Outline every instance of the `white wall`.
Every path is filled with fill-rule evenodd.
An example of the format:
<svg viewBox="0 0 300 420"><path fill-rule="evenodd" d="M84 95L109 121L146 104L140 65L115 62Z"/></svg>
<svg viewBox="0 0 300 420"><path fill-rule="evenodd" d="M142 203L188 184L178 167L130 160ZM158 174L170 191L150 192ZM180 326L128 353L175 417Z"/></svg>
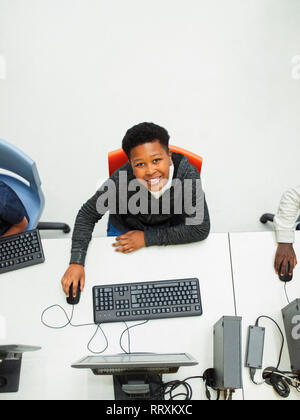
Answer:
<svg viewBox="0 0 300 420"><path fill-rule="evenodd" d="M97 181L107 175L107 151L118 148L127 128L138 122L153 121L166 127L171 135L171 143L192 150L204 157L203 176L213 231L247 231L268 229L257 221L262 213L276 211L281 194L286 188L299 184L300 126L300 69L291 59L300 54L300 2L295 0L23 0L0 0L0 55L4 56L6 64L6 79L0 79L0 136L15 144L36 160L47 200L43 220L60 220L73 224L77 211L82 203L93 194ZM94 233L102 234L106 229L101 222Z"/></svg>

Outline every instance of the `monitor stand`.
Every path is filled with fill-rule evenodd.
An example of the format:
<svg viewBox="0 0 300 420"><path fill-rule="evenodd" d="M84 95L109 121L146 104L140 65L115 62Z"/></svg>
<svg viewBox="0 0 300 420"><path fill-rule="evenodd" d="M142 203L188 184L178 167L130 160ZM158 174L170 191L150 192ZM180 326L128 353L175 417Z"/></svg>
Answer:
<svg viewBox="0 0 300 420"><path fill-rule="evenodd" d="M0 393L18 392L22 359L22 354L18 354L12 359L2 360L0 363Z"/></svg>
<svg viewBox="0 0 300 420"><path fill-rule="evenodd" d="M22 345L0 345L0 393L18 392L19 388L20 375L21 369L22 360L22 356L24 352L40 350L41 347Z"/></svg>
<svg viewBox="0 0 300 420"><path fill-rule="evenodd" d="M163 396L161 390L162 379L162 375L154 374L124 374L122 375L113 375L114 391L115 396L115 400L150 400L152 399L161 400Z"/></svg>

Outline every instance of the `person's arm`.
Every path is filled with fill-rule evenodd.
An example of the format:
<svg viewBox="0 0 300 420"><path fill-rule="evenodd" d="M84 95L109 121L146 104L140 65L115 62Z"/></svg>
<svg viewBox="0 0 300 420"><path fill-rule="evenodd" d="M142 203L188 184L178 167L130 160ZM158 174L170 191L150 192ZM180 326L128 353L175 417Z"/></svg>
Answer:
<svg viewBox="0 0 300 420"><path fill-rule="evenodd" d="M274 225L276 234L276 238L278 243L293 243L295 235L295 225L298 215L300 207L300 186L293 188L286 191L282 196L279 206L278 211L274 218Z"/></svg>
<svg viewBox="0 0 300 420"><path fill-rule="evenodd" d="M104 213L99 212L97 206L97 201L101 194L101 191L97 191L81 208L78 213L75 222L75 224L72 236L72 242L70 264L61 281L63 290L68 298L70 285L73 284L73 294L76 295L77 287L79 282L81 291L83 290L85 283L85 272L84 268L85 260L89 243L90 242L95 225L102 217Z"/></svg>
<svg viewBox="0 0 300 420"><path fill-rule="evenodd" d="M103 215L97 211L97 200L99 196L99 191L94 196L89 199L81 208L78 213L76 218L72 236L72 242L70 264L80 264L84 266L87 251L89 243L90 242L95 225L102 217Z"/></svg>
<svg viewBox="0 0 300 420"><path fill-rule="evenodd" d="M26 217L24 215L24 217L20 223L15 224L8 229L1 237L11 236L12 235L24 232L26 229L28 225L28 222Z"/></svg>
<svg viewBox="0 0 300 420"><path fill-rule="evenodd" d="M274 224L278 245L275 257L274 266L276 272L278 275L281 264L281 275L285 273L286 264L290 263L290 274L292 274L293 270L297 263L296 255L293 247L293 243L295 238L295 224L299 213L300 203L300 186L289 189L283 194L280 202L278 211L274 218Z"/></svg>

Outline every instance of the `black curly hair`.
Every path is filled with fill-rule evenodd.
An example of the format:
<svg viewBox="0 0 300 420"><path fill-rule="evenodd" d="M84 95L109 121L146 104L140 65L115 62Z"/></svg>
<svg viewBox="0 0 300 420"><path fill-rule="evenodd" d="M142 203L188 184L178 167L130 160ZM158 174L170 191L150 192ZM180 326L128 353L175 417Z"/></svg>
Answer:
<svg viewBox="0 0 300 420"><path fill-rule="evenodd" d="M139 145L143 144L147 142L151 142L159 140L160 144L165 148L168 154L169 135L166 129L153 123L143 122L132 127L128 129L122 141L122 147L129 159L131 149Z"/></svg>

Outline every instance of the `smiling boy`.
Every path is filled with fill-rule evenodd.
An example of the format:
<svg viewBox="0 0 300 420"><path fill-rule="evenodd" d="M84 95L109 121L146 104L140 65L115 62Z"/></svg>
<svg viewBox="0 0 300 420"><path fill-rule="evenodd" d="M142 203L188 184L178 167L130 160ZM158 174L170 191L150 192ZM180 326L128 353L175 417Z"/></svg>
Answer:
<svg viewBox="0 0 300 420"><path fill-rule="evenodd" d="M70 265L62 279L63 291L68 295L71 283L76 292L78 281L82 291L85 281L84 264L87 250L95 224L101 219L105 212L109 210L108 236L117 235L116 240L113 244L117 252L130 253L144 247L155 245L165 245L189 243L203 240L208 236L210 229L210 220L203 190L202 190L199 172L182 154L170 152L168 147L169 141L169 134L164 128L152 123L141 123L128 130L122 142L122 147L128 157L128 162L112 174L108 181L82 207L77 216L73 233Z"/></svg>

